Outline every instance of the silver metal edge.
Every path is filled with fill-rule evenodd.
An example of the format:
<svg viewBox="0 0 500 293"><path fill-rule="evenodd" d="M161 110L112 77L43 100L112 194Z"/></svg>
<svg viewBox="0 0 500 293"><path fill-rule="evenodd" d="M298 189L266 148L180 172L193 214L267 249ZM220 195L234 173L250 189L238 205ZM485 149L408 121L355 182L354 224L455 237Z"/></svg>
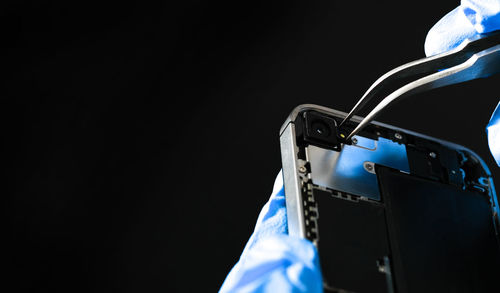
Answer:
<svg viewBox="0 0 500 293"><path fill-rule="evenodd" d="M340 118L344 118L348 113L313 104L302 104L294 108L285 121L280 130L280 138L285 189L286 195L286 186L294 196L290 197L287 196L287 214L290 235L297 235L305 238L305 230L303 213L302 198L300 190L300 180L297 172L296 157L298 149L295 143L295 136L294 121L301 112L308 110L313 110ZM494 209L500 216L500 209L491 172L482 158L470 149L464 146L405 129L400 128L387 124L375 121L371 121L372 124L387 128L406 134L423 138L457 150L468 152L472 156L479 162L490 180L490 198ZM349 121L361 122L363 117L354 115ZM296 216L295 218L290 216L293 212ZM296 222L299 218L299 223Z"/></svg>
<svg viewBox="0 0 500 293"><path fill-rule="evenodd" d="M288 227L288 235L297 236L301 238L306 238L305 231L305 223L301 190L301 182L299 177L296 157L298 152L298 148L295 142L295 128L293 123L289 123L281 134L280 137L280 143L282 159L283 176L286 199L286 204Z"/></svg>
<svg viewBox="0 0 500 293"><path fill-rule="evenodd" d="M426 135L409 130L400 128L387 124L375 121L372 121L371 124L377 125L383 127L391 129L402 133L420 137L428 140L433 141L457 150L466 151L472 155L478 160L488 176L491 177L491 173L485 162L475 152L468 148L464 146L447 141L439 139ZM339 118L343 118L348 114L344 112L313 104L303 104L294 108L288 117L283 125L280 130L280 135L282 134L286 127L289 123L294 121L301 112L308 110L314 110L325 114L332 115ZM354 115L350 121L361 122L363 117Z"/></svg>

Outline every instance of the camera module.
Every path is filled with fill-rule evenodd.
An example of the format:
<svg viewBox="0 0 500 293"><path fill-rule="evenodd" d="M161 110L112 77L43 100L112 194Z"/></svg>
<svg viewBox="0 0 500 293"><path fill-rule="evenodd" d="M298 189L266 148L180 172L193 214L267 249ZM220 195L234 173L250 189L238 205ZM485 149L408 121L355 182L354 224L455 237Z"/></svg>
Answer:
<svg viewBox="0 0 500 293"><path fill-rule="evenodd" d="M304 113L305 125L305 137L304 137L307 142L323 146L330 148L337 148L339 144L337 136L337 125L336 121L332 118L324 114L319 113L314 111L309 111Z"/></svg>

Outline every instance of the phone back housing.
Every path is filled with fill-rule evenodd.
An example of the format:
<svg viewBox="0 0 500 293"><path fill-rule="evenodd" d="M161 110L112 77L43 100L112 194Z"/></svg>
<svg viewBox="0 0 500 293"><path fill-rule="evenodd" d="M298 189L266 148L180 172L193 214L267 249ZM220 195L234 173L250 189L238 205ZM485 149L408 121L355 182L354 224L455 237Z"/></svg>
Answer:
<svg viewBox="0 0 500 293"><path fill-rule="evenodd" d="M385 124L374 122L353 138L352 142L346 142L341 139L362 120L357 116L339 130L337 126L346 114L342 112L316 105L302 105L294 109L280 130L280 138L289 234L311 240L318 248L325 292L495 292L500 274L500 260L498 232L498 205L491 174L482 159L465 147Z"/></svg>

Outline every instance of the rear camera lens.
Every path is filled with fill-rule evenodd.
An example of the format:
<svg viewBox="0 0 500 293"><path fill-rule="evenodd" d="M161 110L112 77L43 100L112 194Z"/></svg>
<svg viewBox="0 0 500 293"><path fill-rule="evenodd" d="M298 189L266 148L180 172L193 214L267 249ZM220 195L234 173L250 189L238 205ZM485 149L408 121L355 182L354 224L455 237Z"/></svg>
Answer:
<svg viewBox="0 0 500 293"><path fill-rule="evenodd" d="M319 136L324 137L328 137L330 134L330 128L325 122L321 121L314 121L311 126L312 126L313 133L314 133Z"/></svg>

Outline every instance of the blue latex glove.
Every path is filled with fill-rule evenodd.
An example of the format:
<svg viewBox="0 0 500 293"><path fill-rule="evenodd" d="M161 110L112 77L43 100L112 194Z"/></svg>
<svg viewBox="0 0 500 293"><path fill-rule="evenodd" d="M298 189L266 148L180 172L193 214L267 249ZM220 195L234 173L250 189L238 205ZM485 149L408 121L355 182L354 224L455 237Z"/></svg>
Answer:
<svg viewBox="0 0 500 293"><path fill-rule="evenodd" d="M261 211L254 231L247 244L238 262L233 268L222 285L220 292L322 292L322 280L316 247L309 240L288 236L285 200L282 173L280 172L275 181L272 195Z"/></svg>
<svg viewBox="0 0 500 293"><path fill-rule="evenodd" d="M425 43L425 52L427 56L438 54L447 51L456 47L465 39L476 36L480 34L500 30L500 0L462 0L460 6L450 12L431 28L427 36ZM491 152L500 167L500 111L498 105L487 127L488 142Z"/></svg>
<svg viewBox="0 0 500 293"><path fill-rule="evenodd" d="M456 47L464 40L468 38L500 29L500 0L462 0L460 5L445 16L433 26L427 35L424 48L427 56L438 54L447 51Z"/></svg>
<svg viewBox="0 0 500 293"><path fill-rule="evenodd" d="M496 108L493 114L487 127L488 142L490 150L498 165L500 166L500 102Z"/></svg>

